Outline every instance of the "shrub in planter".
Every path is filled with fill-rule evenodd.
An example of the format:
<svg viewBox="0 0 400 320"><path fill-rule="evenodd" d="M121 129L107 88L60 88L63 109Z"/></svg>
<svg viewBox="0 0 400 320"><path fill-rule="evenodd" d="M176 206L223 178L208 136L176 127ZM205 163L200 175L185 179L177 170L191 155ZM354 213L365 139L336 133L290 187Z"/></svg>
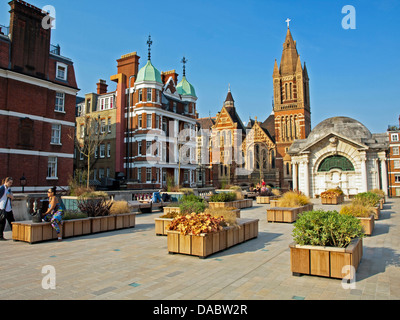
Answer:
<svg viewBox="0 0 400 320"><path fill-rule="evenodd" d="M99 199L95 201L92 199L84 198L78 200L78 207L81 212L86 214L89 217L107 216L110 214L110 210L113 204L113 203L106 200L105 198Z"/></svg>
<svg viewBox="0 0 400 320"><path fill-rule="evenodd" d="M280 207L299 207L304 206L311 203L310 198L305 195L297 192L291 191L284 193L283 195L278 201L277 205Z"/></svg>
<svg viewBox="0 0 400 320"><path fill-rule="evenodd" d="M352 204L342 206L341 211L340 209L340 214L350 215L356 217L370 217L374 212L372 208L361 204L355 203L350 203Z"/></svg>
<svg viewBox="0 0 400 320"><path fill-rule="evenodd" d="M350 215L340 214L336 211L330 211L316 210L301 213L294 225L292 235L295 242L300 245L325 246L331 246L340 248L345 247L355 238L363 238L364 234L363 229L358 219Z"/></svg>
<svg viewBox="0 0 400 320"><path fill-rule="evenodd" d="M237 224L237 216L235 212L236 208L224 207L223 208L207 209L204 212L204 214L208 214L214 217L219 218L223 218L222 222L221 220L221 225L225 227L226 226L236 226Z"/></svg>
<svg viewBox="0 0 400 320"><path fill-rule="evenodd" d="M383 199L385 198L385 194L383 190L378 189L374 189L369 191L372 193L373 193L377 194L381 199Z"/></svg>
<svg viewBox="0 0 400 320"><path fill-rule="evenodd" d="M223 229L222 223L223 219L222 217L218 218L211 216L213 215L202 213L199 214L193 213L187 215L179 216L175 217L168 227L168 230L174 231L178 231L184 235L198 235L202 233L209 233L216 232Z"/></svg>
<svg viewBox="0 0 400 320"><path fill-rule="evenodd" d="M132 210L129 207L128 202L124 200L119 200L121 201L110 201L109 204L111 204L110 213L112 215L114 215L128 213Z"/></svg>
<svg viewBox="0 0 400 320"><path fill-rule="evenodd" d="M181 203L180 203L179 207L181 211L182 214L186 214L194 212L197 213L203 212L205 210L206 206L205 202L201 201L202 202L194 201L185 201Z"/></svg>
<svg viewBox="0 0 400 320"><path fill-rule="evenodd" d="M230 193L219 193L215 194L210 197L210 202L228 202L235 201L237 198L236 194L232 192L228 192Z"/></svg>
<svg viewBox="0 0 400 320"><path fill-rule="evenodd" d="M371 192L362 192L364 193L360 193L355 196L353 202L356 203L362 204L366 206L374 207L378 206L379 202L381 198L378 194Z"/></svg>

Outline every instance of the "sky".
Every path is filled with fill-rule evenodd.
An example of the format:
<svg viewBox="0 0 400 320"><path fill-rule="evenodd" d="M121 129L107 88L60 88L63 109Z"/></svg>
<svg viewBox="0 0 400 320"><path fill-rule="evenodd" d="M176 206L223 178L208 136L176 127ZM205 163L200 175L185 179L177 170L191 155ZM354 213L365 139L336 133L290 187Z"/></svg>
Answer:
<svg viewBox="0 0 400 320"><path fill-rule="evenodd" d="M399 60L400 0L301 0L168 0L141 1L133 0L110 1L102 0L27 0L40 9L49 4L55 8L55 27L52 31L51 43L61 45L61 55L73 59L80 96L96 91L96 84L99 79L106 79L110 91L116 87L109 77L117 73L116 61L121 55L135 51L140 57L140 67L145 65L147 58L147 39L150 33L153 40L151 62L160 71L176 70L180 81L182 73L181 59L184 55L188 60L186 67L186 78L194 86L198 97L197 108L200 117L215 116L221 109L230 85L238 114L245 124L251 116L263 122L271 112L273 91L272 80L274 60L280 61L287 29L286 18L291 19L290 26L302 63L306 62L310 83L311 116L312 128L325 119L335 116L348 116L361 122L373 133L385 132L388 125L399 125L400 105L398 97L400 66ZM349 11L341 12L345 5L352 5L355 10L355 29L343 29L342 20L347 21ZM9 2L2 0L0 6L0 25L9 25Z"/></svg>

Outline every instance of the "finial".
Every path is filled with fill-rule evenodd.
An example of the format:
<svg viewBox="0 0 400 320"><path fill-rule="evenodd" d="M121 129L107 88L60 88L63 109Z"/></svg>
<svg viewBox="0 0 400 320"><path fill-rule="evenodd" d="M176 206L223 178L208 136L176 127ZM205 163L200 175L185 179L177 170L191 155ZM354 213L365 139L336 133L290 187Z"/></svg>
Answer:
<svg viewBox="0 0 400 320"><path fill-rule="evenodd" d="M285 21L287 24L287 28L289 28L289 24L291 20L292 19L287 18L287 20Z"/></svg>
<svg viewBox="0 0 400 320"><path fill-rule="evenodd" d="M230 83L228 85L228 92L231 92Z"/></svg>
<svg viewBox="0 0 400 320"><path fill-rule="evenodd" d="M181 62L183 65L183 77L185 77L185 65L188 61L185 57L184 55L181 61Z"/></svg>
<svg viewBox="0 0 400 320"><path fill-rule="evenodd" d="M151 60L151 47L152 43L151 36L150 34L147 42L148 46L148 60Z"/></svg>

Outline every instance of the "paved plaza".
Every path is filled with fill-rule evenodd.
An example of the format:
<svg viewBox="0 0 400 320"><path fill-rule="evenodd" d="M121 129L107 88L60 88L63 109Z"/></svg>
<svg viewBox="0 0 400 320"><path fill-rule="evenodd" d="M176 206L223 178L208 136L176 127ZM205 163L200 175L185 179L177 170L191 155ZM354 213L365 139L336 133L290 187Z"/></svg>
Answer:
<svg viewBox="0 0 400 320"><path fill-rule="evenodd" d="M159 216L160 212L136 215L136 228L126 229L67 239L62 242L53 241L31 244L9 240L0 243L0 271L2 278L0 285L0 299L44 299L87 300L97 299L110 300L130 299L151 300L196 300L200 299L223 300L317 300L400 299L400 199L388 199L379 219L375 224L373 235L364 239L362 260L356 275L355 289L343 289L341 280L312 276L293 276L290 270L290 253L288 245L292 242L291 234L294 224L276 223L266 223L267 204L256 204L251 208L241 210L241 217L259 219L259 234L257 238L202 259L197 257L177 254L167 254L167 237L155 235L154 218ZM55 289L44 289L41 282L47 275L45 265L55 270ZM319 199L313 199L315 209L339 209L340 206L322 206ZM4 236L10 240L12 236L9 230Z"/></svg>

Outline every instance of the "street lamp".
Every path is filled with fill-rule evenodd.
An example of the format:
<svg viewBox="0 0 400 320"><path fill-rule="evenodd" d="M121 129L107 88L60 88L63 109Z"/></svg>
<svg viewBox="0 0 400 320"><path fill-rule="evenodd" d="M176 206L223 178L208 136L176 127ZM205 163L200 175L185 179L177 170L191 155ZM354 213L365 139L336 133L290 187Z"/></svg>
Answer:
<svg viewBox="0 0 400 320"><path fill-rule="evenodd" d="M24 172L22 176L20 179L20 184L22 187L22 193L24 193L24 188L26 185L27 181L24 175Z"/></svg>

